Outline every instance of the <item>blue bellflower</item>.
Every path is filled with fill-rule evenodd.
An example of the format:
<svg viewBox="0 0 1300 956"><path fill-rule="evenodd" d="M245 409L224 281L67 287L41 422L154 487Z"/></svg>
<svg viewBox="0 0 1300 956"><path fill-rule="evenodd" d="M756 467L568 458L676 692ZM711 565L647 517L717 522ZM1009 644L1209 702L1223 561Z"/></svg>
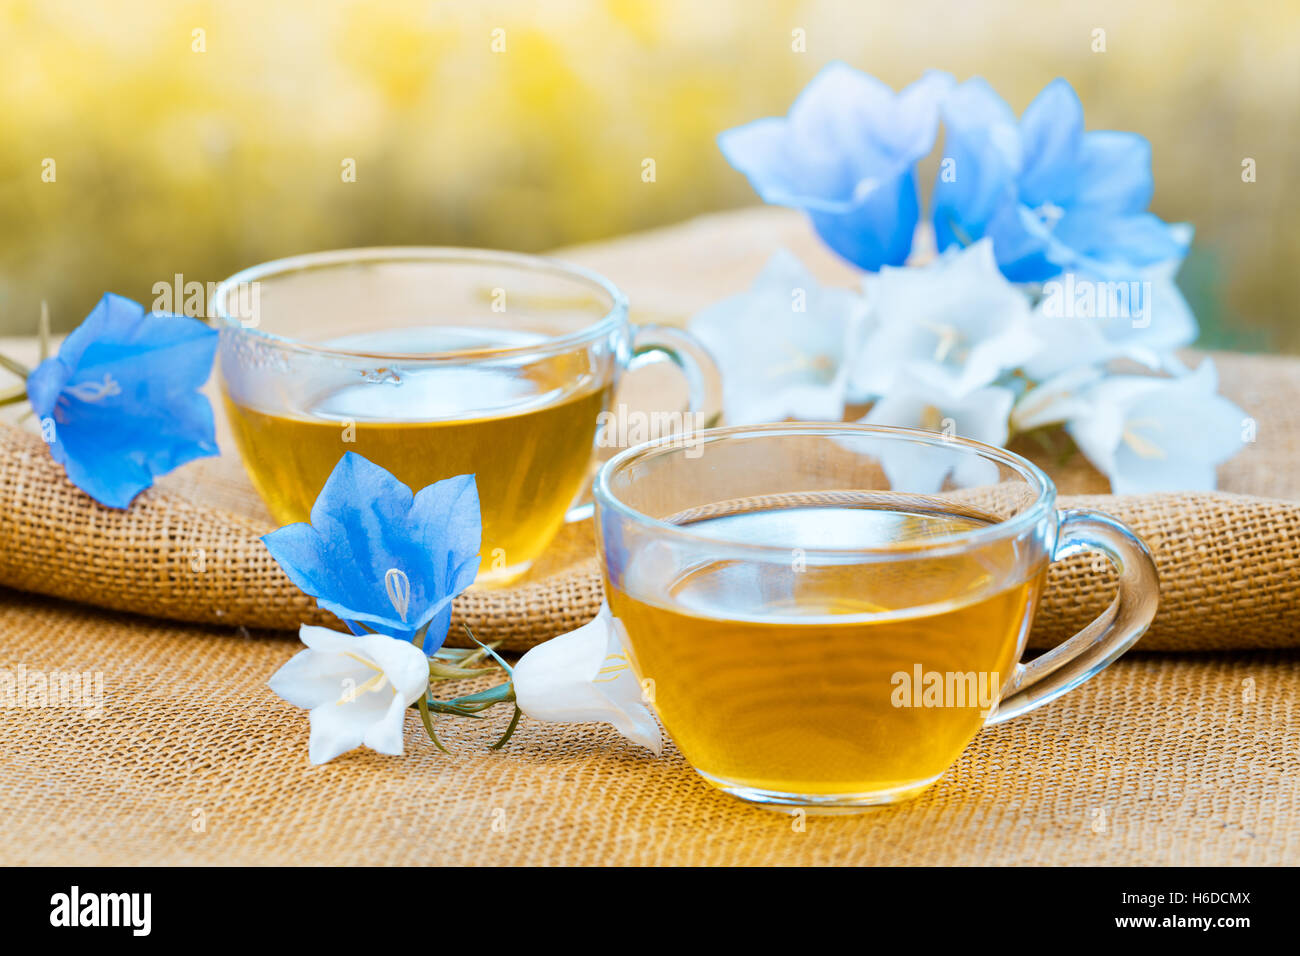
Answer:
<svg viewBox="0 0 1300 956"><path fill-rule="evenodd" d="M945 156L935 186L933 219L939 249L991 236L1000 269L1013 282L1038 282L1075 269L1102 277L1129 277L1139 269L1185 255L1187 242L1177 230L1146 211L1153 189L1149 143L1139 134L1114 131L1084 132L1083 107L1069 83L1059 77L1041 91L1018 122L1008 106L984 80L976 77L951 91L944 104Z"/></svg>
<svg viewBox="0 0 1300 956"><path fill-rule="evenodd" d="M914 165L933 148L937 130L939 103L954 81L950 75L932 70L898 94L878 80L836 60L821 70L795 101L787 117L765 118L722 133L717 141L728 163L745 174L764 202L804 209L821 238L839 255L863 269L876 271L883 265L902 265L908 257L920 211Z"/></svg>
<svg viewBox="0 0 1300 956"><path fill-rule="evenodd" d="M383 468L352 452L343 454L313 505L310 522L286 525L261 539L295 585L317 600L317 605L339 617L357 634L367 629L409 642L425 629L422 646L426 654L433 654L444 642L450 623L452 599L472 583L478 572L481 529L479 498L473 474L440 480L416 493Z"/></svg>
<svg viewBox="0 0 1300 956"><path fill-rule="evenodd" d="M63 465L70 480L100 503L125 509L139 492L151 486L156 478L193 459L217 454L212 410L208 399L198 392L211 371L219 333L194 318L145 311L138 302L106 293L82 324L65 339L55 356L44 361L27 377L27 396L42 424L54 460Z"/></svg>

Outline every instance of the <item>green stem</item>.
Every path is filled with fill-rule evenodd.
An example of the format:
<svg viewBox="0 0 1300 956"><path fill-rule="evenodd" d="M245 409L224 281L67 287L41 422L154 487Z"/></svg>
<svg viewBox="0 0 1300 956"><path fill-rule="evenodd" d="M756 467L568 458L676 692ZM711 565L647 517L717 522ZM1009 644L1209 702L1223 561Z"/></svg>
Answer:
<svg viewBox="0 0 1300 956"><path fill-rule="evenodd" d="M483 667L467 667L439 662L430 657L429 664L430 679L443 680L455 680L479 677L495 669L491 666Z"/></svg>
<svg viewBox="0 0 1300 956"><path fill-rule="evenodd" d="M0 406L5 406L18 403L24 401L27 397L26 386L20 386L15 389L0 394Z"/></svg>
<svg viewBox="0 0 1300 956"><path fill-rule="evenodd" d="M31 375L31 370L21 363L0 353L0 366L8 370L25 381Z"/></svg>
<svg viewBox="0 0 1300 956"><path fill-rule="evenodd" d="M449 716L467 717L477 719L482 719L481 715L474 710L462 708L426 695L425 700L426 705L432 712Z"/></svg>
<svg viewBox="0 0 1300 956"><path fill-rule="evenodd" d="M432 655L436 660L452 662L460 666L467 666L475 663L485 657L487 652L483 647L471 648L456 648L444 646ZM501 642L493 642L489 647L496 647Z"/></svg>
<svg viewBox="0 0 1300 956"><path fill-rule="evenodd" d="M496 641L488 644L480 644L477 648L471 649L460 649L466 651L459 662L460 666L467 666L474 664L488 656L495 648L499 646L500 641Z"/></svg>
<svg viewBox="0 0 1300 956"><path fill-rule="evenodd" d="M450 752L442 745L435 732L431 715L426 697L423 693L419 700L419 709L424 726L428 735L434 744L445 754Z"/></svg>
<svg viewBox="0 0 1300 956"><path fill-rule="evenodd" d="M518 725L522 712L516 703L512 718L503 736L494 744L489 749L496 750L500 749L508 741L515 731Z"/></svg>

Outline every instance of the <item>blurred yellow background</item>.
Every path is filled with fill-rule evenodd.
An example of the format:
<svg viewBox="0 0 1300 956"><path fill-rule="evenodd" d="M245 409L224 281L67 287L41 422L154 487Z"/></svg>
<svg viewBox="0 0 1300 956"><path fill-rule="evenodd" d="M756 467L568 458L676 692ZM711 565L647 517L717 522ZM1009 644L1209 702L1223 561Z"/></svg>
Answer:
<svg viewBox="0 0 1300 956"><path fill-rule="evenodd" d="M377 2L373 0L222 0L218 2L0 0L0 335L33 330L41 298L49 300L57 329L75 326L105 289L150 303L158 281L214 281L258 261L309 250L371 244L461 244L535 251L615 235L757 201L742 176L726 166L713 141L719 130L781 112L825 62L839 57L899 88L930 67L986 77L1019 112L1054 75L1069 78L1084 101L1089 127L1138 130L1153 142L1158 215L1196 223L1198 239L1180 278L1203 325L1202 345L1300 352L1296 283L1300 249L1300 4L1279 0L1242 5L1182 0L1119 0L1057 6L1029 0L888 3L797 0L554 0L531 2ZM1241 180L1246 157L1256 163L1257 182ZM646 158L655 160L655 182L642 182Z"/></svg>

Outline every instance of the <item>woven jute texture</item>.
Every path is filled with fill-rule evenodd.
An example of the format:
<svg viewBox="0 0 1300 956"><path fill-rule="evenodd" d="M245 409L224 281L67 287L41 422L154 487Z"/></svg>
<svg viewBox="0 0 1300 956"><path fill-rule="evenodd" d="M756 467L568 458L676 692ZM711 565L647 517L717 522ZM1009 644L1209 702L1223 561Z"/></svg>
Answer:
<svg viewBox="0 0 1300 956"><path fill-rule="evenodd" d="M267 690L266 679L298 646L280 635L240 636L225 628L157 623L11 592L0 595L0 637L7 671L102 673L103 715L50 706L11 709L0 724L0 863L73 864L476 864L1280 864L1300 862L1300 654L1285 651L1127 656L1082 687L1029 716L984 731L934 787L909 803L852 817L793 818L748 806L707 786L669 745L658 760L599 724L563 725L526 721L502 751L487 751L508 715L440 722L440 735L453 754L437 752L411 713L406 722L406 755L388 758L360 749L319 768L307 763L307 718Z"/></svg>
<svg viewBox="0 0 1300 956"><path fill-rule="evenodd" d="M273 527L233 452L180 470L143 494L127 512L101 507L69 483L39 437L11 426L0 431L0 585L175 620L285 629L332 620L292 585L258 539ZM1257 420L1258 440L1221 469L1221 493L1130 496L1062 495L1060 506L1100 509L1131 525L1150 545L1161 576L1161 610L1142 647L1149 649L1180 650L1281 647L1300 645L1300 475L1291 466L1300 460L1300 361L1219 355L1226 390ZM552 547L523 581L507 589L467 592L454 603L455 619L468 623L481 639L501 641L506 649L521 650L590 620L603 597L590 522L565 527ZM1033 648L1053 645L1094 616L1111 598L1113 576L1106 566L1080 557L1053 569L1031 640ZM1067 493L1106 490L1105 481L1078 456L1066 465L1043 461Z"/></svg>

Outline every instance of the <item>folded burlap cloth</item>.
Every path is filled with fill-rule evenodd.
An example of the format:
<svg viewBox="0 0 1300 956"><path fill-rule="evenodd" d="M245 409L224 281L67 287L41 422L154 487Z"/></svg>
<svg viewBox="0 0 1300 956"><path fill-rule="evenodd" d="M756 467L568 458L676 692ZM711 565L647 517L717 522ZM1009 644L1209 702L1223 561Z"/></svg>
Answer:
<svg viewBox="0 0 1300 956"><path fill-rule="evenodd" d="M936 786L908 803L858 816L791 820L722 796L691 772L670 741L658 760L602 724L562 725L525 720L503 751L487 751L511 716L501 707L481 721L444 719L438 732L454 754L436 751L411 713L400 759L358 750L320 768L307 764L307 715L274 696L265 681L299 646L289 633L244 632L237 624L292 627L313 614L255 539L270 526L233 459L194 463L171 476L124 514L95 506L66 482L38 439L0 429L0 584L72 599L78 604L0 588L0 678L65 682L71 672L102 678L102 713L57 702L8 708L0 725L0 863L115 864L476 864L1272 864L1300 862L1300 652L1281 650L1127 655L1080 688L1027 716L983 731ZM1223 493L1112 499L1086 468L1052 469L1070 503L1103 508L1133 524L1155 551L1163 579L1161 616L1137 649L1276 648L1298 643L1300 367L1292 360L1219 356L1224 390L1259 420L1258 440L1221 472ZM778 244L793 249L824 281L854 282L788 210L760 209L712 217L570 254L624 286L641 321L678 321L698 307L746 286ZM485 634L519 647L584 621L599 600L589 528L570 528L527 583L511 592L464 596L456 610ZM1109 600L1109 583L1083 563L1055 571L1034 638L1039 645L1071 631ZM214 622L188 625L92 608L91 603L159 616Z"/></svg>
<svg viewBox="0 0 1300 956"><path fill-rule="evenodd" d="M126 512L100 506L69 482L38 436L7 426L0 429L0 585L174 620L293 630L302 622L336 623L288 580L258 538L274 527L243 472L230 441L222 458L191 464L140 496ZM1300 470L1300 360L1218 354L1222 390L1257 421L1257 440L1220 469L1220 492L1110 496L1105 481L1078 454L1066 465L1041 461L1061 487L1060 506L1101 509L1130 525L1148 543L1160 571L1161 610L1141 646L1154 651L1300 646ZM506 650L519 651L590 620L603 598L590 521L565 528L552 548L523 581L509 589L467 592L456 600L453 613L483 640L500 640ZM1053 567L1030 641L1031 648L1053 645L1095 616L1111 599L1115 578L1106 565L1082 556ZM459 628L452 627L452 642L463 639Z"/></svg>

